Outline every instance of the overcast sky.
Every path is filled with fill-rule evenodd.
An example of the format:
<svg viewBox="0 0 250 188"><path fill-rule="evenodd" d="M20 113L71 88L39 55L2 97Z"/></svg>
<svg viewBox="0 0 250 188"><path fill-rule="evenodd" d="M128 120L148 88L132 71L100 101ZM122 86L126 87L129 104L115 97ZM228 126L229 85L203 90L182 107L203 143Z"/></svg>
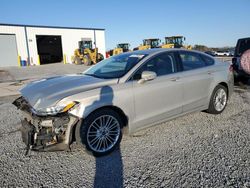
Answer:
<svg viewBox="0 0 250 188"><path fill-rule="evenodd" d="M58 26L87 27L106 28L106 49L113 48L117 43L128 42L134 47L142 43L142 38L161 38L163 42L164 36L179 35L185 35L187 44L201 44L213 47L234 46L238 38L245 37L250 37L250 0L151 0L94 0L90 1L78 0L43 0L39 1L29 0L0 0L0 23L24 24Z"/></svg>

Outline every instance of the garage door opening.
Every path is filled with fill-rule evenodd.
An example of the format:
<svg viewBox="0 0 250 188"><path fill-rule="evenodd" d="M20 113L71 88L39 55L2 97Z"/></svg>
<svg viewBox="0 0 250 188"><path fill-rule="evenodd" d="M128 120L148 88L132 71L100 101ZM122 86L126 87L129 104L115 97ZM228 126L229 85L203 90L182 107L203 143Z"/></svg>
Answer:
<svg viewBox="0 0 250 188"><path fill-rule="evenodd" d="M62 62L63 58L62 47L61 36L45 35L36 35L36 39L38 52L40 59L40 64L46 64L53 63Z"/></svg>

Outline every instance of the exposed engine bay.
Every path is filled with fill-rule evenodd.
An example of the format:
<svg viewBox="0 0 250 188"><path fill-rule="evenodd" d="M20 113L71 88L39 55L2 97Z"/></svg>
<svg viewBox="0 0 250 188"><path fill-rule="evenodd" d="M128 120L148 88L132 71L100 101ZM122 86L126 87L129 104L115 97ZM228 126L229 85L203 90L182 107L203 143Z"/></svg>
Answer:
<svg viewBox="0 0 250 188"><path fill-rule="evenodd" d="M35 114L28 102L22 97L16 99L13 103L18 109L22 111L24 115L24 119L21 120L22 124L21 132L23 141L26 145L28 150L30 149L40 151L48 151L65 150L69 149L69 146L72 141L72 133L74 125L76 125L78 121L78 118L73 116L66 112L55 115L40 116Z"/></svg>

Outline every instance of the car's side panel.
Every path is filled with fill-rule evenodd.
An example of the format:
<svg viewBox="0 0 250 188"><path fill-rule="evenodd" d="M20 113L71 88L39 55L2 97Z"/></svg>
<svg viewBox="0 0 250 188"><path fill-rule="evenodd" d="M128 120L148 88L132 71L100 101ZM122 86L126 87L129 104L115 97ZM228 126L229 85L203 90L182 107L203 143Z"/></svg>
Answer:
<svg viewBox="0 0 250 188"><path fill-rule="evenodd" d="M206 68L202 68L188 71L184 71L181 77L181 80L183 80L183 111L185 112L206 105L207 101L209 97L209 92L211 83L213 80L213 76L209 73L213 71L209 68L205 67Z"/></svg>
<svg viewBox="0 0 250 188"><path fill-rule="evenodd" d="M182 112L182 85L181 81L174 79L178 78L180 73L175 73L169 75L157 77L155 80L150 81L140 84L136 81L133 81L134 103L136 116L133 129L139 129L148 124L152 124L154 122L160 121L160 120L168 118Z"/></svg>
<svg viewBox="0 0 250 188"><path fill-rule="evenodd" d="M134 111L132 85L132 83L127 82L129 83L124 83L107 86L100 88L87 92L80 93L76 95L70 96L64 99L64 101L76 101L80 102L80 105L71 111L70 112L71 114L83 119L87 117L90 113L102 107L109 106L114 106L120 108L129 119L131 122L134 118Z"/></svg>
<svg viewBox="0 0 250 188"><path fill-rule="evenodd" d="M72 101L72 100L81 102L79 106L70 112L70 113L83 119L87 117L91 112L104 106L108 106L112 105L121 109L128 118L129 122L129 133L132 133L136 131L182 115L191 112L207 109L212 92L216 85L221 82L229 83L229 78L231 78L228 74L227 65L216 63L216 65L195 70L195 74L190 71L182 72L159 77L154 80L147 82L143 84L139 84L135 81L122 82L118 84L111 85L85 92L65 98L64 100ZM202 71L206 72L210 70L213 73L208 75L201 79L199 75ZM182 108L182 99L188 99L188 96L192 104L184 103L185 111ZM181 90L185 88L187 93L182 94ZM178 77L179 81L173 81L172 78L175 78ZM187 80L188 84L183 83ZM208 84L207 89L204 85ZM208 77L211 75L212 78ZM105 87L107 88L102 91Z"/></svg>
<svg viewBox="0 0 250 188"><path fill-rule="evenodd" d="M210 99L215 87L219 84L221 83L225 83L227 85L228 89L228 97L230 97L232 95L234 87L234 81L233 72L230 72L229 69L230 64L218 62L217 61L213 67L211 67L214 71L213 70L212 77L213 75L213 80L210 86L209 91L209 96L207 100L207 104L209 104Z"/></svg>
<svg viewBox="0 0 250 188"><path fill-rule="evenodd" d="M207 105L207 100L209 97L209 93L211 82L213 81L213 77L212 75L214 71L213 66L207 66L207 65L202 57L204 57L208 55L203 56L199 55L199 53L185 51L181 50L179 53L179 61L181 64L182 70L183 70L181 78L183 81L183 112L187 112Z"/></svg>

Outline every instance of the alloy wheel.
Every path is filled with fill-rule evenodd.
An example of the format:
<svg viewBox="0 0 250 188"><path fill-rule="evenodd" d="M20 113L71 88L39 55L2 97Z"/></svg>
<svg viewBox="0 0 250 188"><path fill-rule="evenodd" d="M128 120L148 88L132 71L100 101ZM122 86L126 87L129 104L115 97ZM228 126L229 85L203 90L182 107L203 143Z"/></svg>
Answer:
<svg viewBox="0 0 250 188"><path fill-rule="evenodd" d="M217 111L221 111L225 108L227 101L227 95L225 90L221 88L217 90L214 97L214 107Z"/></svg>
<svg viewBox="0 0 250 188"><path fill-rule="evenodd" d="M105 152L109 150L114 147L114 146L117 142L120 136L120 125L117 119L114 117L110 115L104 115L97 118L92 122L87 131L87 141L89 146L93 151L98 152Z"/></svg>

